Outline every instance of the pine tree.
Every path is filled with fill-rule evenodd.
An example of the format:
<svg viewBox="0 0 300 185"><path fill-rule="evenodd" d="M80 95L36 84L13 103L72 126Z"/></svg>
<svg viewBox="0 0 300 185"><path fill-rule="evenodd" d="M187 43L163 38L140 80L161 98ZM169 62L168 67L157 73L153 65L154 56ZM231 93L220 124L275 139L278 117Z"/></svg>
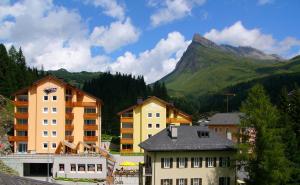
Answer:
<svg viewBox="0 0 300 185"><path fill-rule="evenodd" d="M278 110L270 102L269 98L266 94L263 87L260 85L255 85L249 92L247 99L242 103L241 112L245 113L245 115L241 121L241 125L242 129L251 128L255 130L255 141L251 142L249 139L245 141L247 145L244 144L239 148L243 151L241 155L246 156L242 159L247 160L245 169L249 172L250 184L263 185L277 185L286 184L289 178L290 170L289 163L284 154L284 146L282 142L280 125L279 123L280 119Z"/></svg>

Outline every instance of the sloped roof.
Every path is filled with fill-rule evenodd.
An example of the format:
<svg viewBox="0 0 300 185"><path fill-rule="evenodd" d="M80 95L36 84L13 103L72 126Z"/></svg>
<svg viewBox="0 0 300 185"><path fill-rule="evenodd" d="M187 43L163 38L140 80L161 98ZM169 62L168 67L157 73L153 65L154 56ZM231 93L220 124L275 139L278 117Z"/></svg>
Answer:
<svg viewBox="0 0 300 185"><path fill-rule="evenodd" d="M36 180L28 178L16 176L13 176L2 173L0 173L0 184L3 185L35 185L57 185L59 184L42 181Z"/></svg>
<svg viewBox="0 0 300 185"><path fill-rule="evenodd" d="M165 129L153 136L138 145L142 148L147 151L206 151L235 150L234 143L226 138L222 137L215 133L210 131L207 127L199 126L178 126L177 129L178 134L177 139L172 139L169 134L168 128ZM202 138L198 136L198 131L202 131L209 132L209 138Z"/></svg>
<svg viewBox="0 0 300 185"><path fill-rule="evenodd" d="M235 113L217 113L213 115L213 116L209 118L209 122L205 125L239 125L240 123L240 117L244 115L245 114L237 112Z"/></svg>

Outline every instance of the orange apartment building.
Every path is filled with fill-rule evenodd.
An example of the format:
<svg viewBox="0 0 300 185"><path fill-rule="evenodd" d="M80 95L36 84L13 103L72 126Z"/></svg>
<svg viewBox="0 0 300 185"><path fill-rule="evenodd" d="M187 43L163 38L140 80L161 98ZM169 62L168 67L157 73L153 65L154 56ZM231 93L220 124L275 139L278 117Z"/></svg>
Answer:
<svg viewBox="0 0 300 185"><path fill-rule="evenodd" d="M9 141L13 144L15 153L80 153L86 150L96 150L101 145L101 107L103 104L101 100L53 76L46 76L26 88L17 91L14 95L14 135L9 137Z"/></svg>

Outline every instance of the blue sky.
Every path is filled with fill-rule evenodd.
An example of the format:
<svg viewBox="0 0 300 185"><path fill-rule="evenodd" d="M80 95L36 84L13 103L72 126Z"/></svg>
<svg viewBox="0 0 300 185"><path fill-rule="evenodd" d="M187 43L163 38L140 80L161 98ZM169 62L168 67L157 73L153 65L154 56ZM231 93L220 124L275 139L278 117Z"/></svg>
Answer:
<svg viewBox="0 0 300 185"><path fill-rule="evenodd" d="M136 75L144 75L147 82L152 82L171 72L190 42L194 33L198 33L219 44L223 43L238 46L251 46L268 53L275 53L287 58L300 54L300 21L296 18L300 18L300 1L296 0L39 0L23 0L19 1L1 0L0 5L0 41L8 46L13 45L23 48L27 61L30 65L47 69L65 68L71 71L107 71L129 73Z"/></svg>

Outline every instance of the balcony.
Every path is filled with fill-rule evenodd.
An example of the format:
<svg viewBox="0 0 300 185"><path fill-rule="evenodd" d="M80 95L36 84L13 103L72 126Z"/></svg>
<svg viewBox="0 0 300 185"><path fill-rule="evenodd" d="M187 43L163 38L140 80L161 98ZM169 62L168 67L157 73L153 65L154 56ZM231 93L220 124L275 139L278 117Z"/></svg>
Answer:
<svg viewBox="0 0 300 185"><path fill-rule="evenodd" d="M121 117L121 122L124 123L124 122L129 123L133 123L133 117Z"/></svg>
<svg viewBox="0 0 300 185"><path fill-rule="evenodd" d="M28 113L15 112L17 113L14 114L15 118L20 119L28 119Z"/></svg>
<svg viewBox="0 0 300 185"><path fill-rule="evenodd" d="M14 130L28 130L28 124L14 124Z"/></svg>
<svg viewBox="0 0 300 185"><path fill-rule="evenodd" d="M83 116L85 119L89 119L98 118L99 116L99 114L97 113L84 113Z"/></svg>
<svg viewBox="0 0 300 185"><path fill-rule="evenodd" d="M121 138L120 143L123 144L133 144L133 138Z"/></svg>
<svg viewBox="0 0 300 185"><path fill-rule="evenodd" d="M84 136L83 139L84 141L89 142L97 142L98 140L98 136Z"/></svg>
<svg viewBox="0 0 300 185"><path fill-rule="evenodd" d="M97 105L97 103L95 102L75 102L67 101L66 104L67 107L96 107Z"/></svg>
<svg viewBox="0 0 300 185"><path fill-rule="evenodd" d="M28 106L28 101L13 101L13 104L16 106Z"/></svg>
<svg viewBox="0 0 300 185"><path fill-rule="evenodd" d="M97 124L93 124L87 125L89 124L84 124L84 128L83 126L84 130L98 130L98 125Z"/></svg>
<svg viewBox="0 0 300 185"><path fill-rule="evenodd" d="M129 153L133 153L133 149L121 149L121 153L126 153L124 154Z"/></svg>
<svg viewBox="0 0 300 185"><path fill-rule="evenodd" d="M66 137L65 135L65 140L70 141L68 142L73 142L74 140L74 136L67 135Z"/></svg>
<svg viewBox="0 0 300 185"><path fill-rule="evenodd" d="M74 113L66 113L66 117L65 115L66 119L70 120L74 119Z"/></svg>
<svg viewBox="0 0 300 185"><path fill-rule="evenodd" d="M182 123L191 124L191 122L193 121L182 118L167 118L166 122L169 123Z"/></svg>
<svg viewBox="0 0 300 185"><path fill-rule="evenodd" d="M24 141L28 141L28 136L9 136L8 139L9 141L16 142Z"/></svg>
<svg viewBox="0 0 300 185"><path fill-rule="evenodd" d="M121 133L133 133L133 128L121 128Z"/></svg>
<svg viewBox="0 0 300 185"><path fill-rule="evenodd" d="M72 124L65 124L65 130L73 130L74 129L74 125Z"/></svg>

